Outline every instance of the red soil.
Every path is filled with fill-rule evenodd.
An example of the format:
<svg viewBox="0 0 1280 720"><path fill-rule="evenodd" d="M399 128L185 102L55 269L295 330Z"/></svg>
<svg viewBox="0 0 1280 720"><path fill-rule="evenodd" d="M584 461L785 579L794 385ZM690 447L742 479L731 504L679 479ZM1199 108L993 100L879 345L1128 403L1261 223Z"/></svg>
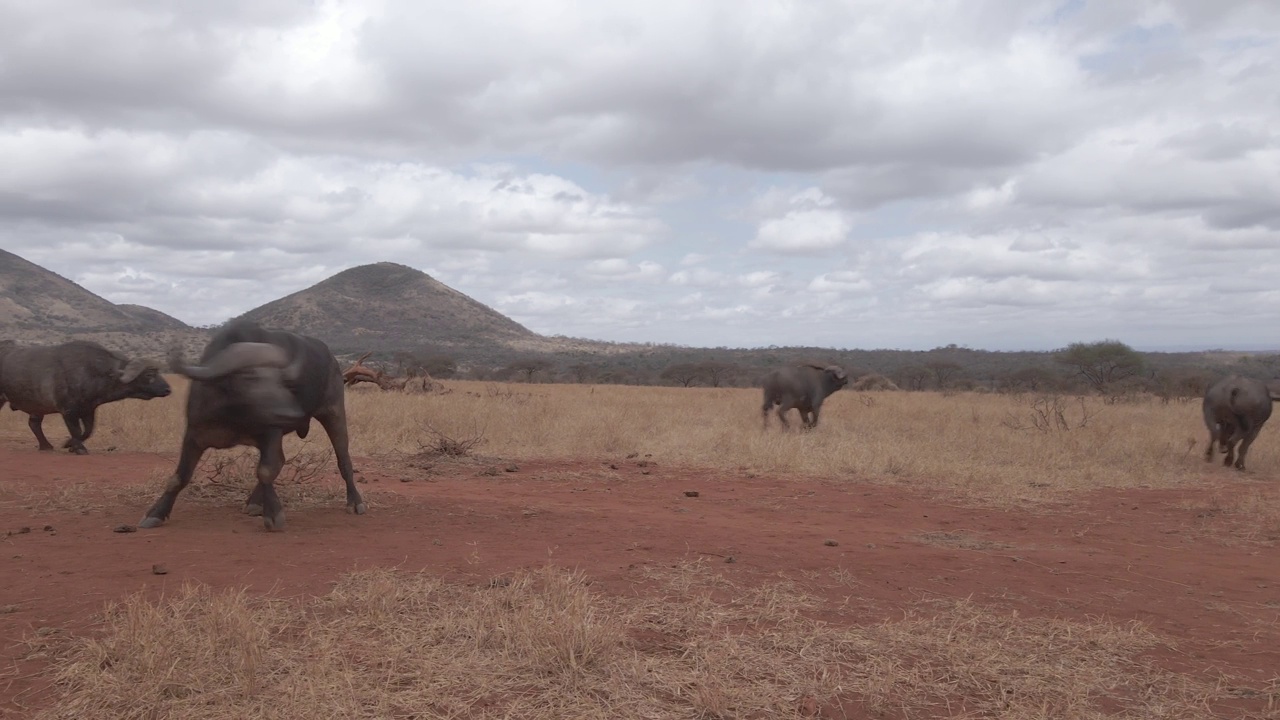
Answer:
<svg viewBox="0 0 1280 720"><path fill-rule="evenodd" d="M104 507L87 512L34 512L23 507L29 494L89 480L105 489L142 483L173 467L170 456L106 452L85 456L36 452L27 438L0 438L0 528L5 570L0 582L0 717L19 717L51 701L47 658L31 657L22 640L42 627L92 633L93 616L108 602L141 590L156 594L191 580L288 596L323 594L338 575L355 569L386 566L437 573L466 582L549 562L587 571L606 592L637 592L635 567L703 557L740 582L784 576L838 602L853 598L839 617L856 622L881 620L925 598L964 598L1033 615L1142 621L1176 645L1154 656L1160 664L1180 672L1241 674L1248 687L1261 688L1280 674L1280 526L1214 508L1242 492L1260 492L1278 503L1276 478L1264 470L1242 476L1208 465L1198 489L1111 491L1080 496L1073 505L1011 511L968 507L900 487L780 477L753 477L641 464L639 459L567 462L523 462L516 471L481 474L482 464L437 465L432 476L406 463L356 458L371 506L366 516L347 515L341 506L289 510L290 494L283 492L288 525L284 533L269 533L235 507L199 506L180 497L171 520L159 529L114 534L117 524L136 524L152 499L127 507L105 492ZM959 532L976 550L923 540L922 533ZM838 583L830 573L843 568L857 583ZM163 564L169 573L155 576L152 565Z"/></svg>

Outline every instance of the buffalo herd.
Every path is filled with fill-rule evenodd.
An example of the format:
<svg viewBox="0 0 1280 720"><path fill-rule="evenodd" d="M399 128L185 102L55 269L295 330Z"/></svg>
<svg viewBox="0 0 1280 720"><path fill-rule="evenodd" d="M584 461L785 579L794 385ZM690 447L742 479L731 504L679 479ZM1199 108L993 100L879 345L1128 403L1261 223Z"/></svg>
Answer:
<svg viewBox="0 0 1280 720"><path fill-rule="evenodd" d="M250 446L258 449L257 482L246 500L245 511L262 516L265 529L282 530L285 513L273 485L284 464L283 439L291 433L306 438L313 418L323 427L333 448L346 490L346 506L349 513L364 514L367 507L354 483L342 374L336 357L322 340L241 320L229 323L216 333L195 365L174 352L169 369L192 380L186 402L185 425L178 464L161 494L139 523L142 528L153 528L168 520L179 493L188 485L205 450ZM82 455L94 430L96 409L103 404L130 398L145 400L167 396L172 392L157 366L120 355L92 342L77 340L53 346L21 347L10 341L0 342L0 404L27 414L40 451L54 450L42 431L44 415L61 414L70 435L63 448ZM1280 396L1280 385L1231 374L1208 387L1202 402L1203 418L1211 436L1204 457L1209 462L1216 446L1225 456L1224 464L1244 471L1246 455ZM796 408L805 429L816 428L824 399L849 384L845 369L834 365L803 364L776 369L762 377L764 427L773 408L784 429L789 427L785 413Z"/></svg>

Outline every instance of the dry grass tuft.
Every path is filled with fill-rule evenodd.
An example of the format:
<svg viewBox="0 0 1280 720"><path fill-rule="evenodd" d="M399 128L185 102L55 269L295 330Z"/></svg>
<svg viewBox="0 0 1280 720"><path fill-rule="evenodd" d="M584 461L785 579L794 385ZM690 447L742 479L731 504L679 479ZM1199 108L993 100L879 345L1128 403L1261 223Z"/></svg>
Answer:
<svg viewBox="0 0 1280 720"><path fill-rule="evenodd" d="M1216 494L1204 500L1198 499L1179 502L1176 506L1196 512L1196 523L1193 528L1226 544L1241 542L1273 546L1280 544L1280 492L1273 488L1240 490L1226 497Z"/></svg>
<svg viewBox="0 0 1280 720"><path fill-rule="evenodd" d="M1194 717L1230 695L1218 685L1163 671L1141 658L1161 641L1140 624L1027 618L961 601L922 604L901 619L868 626L842 626L810 617L822 604L786 582L741 588L695 562L650 575L652 594L625 598L598 596L582 575L554 568L520 572L473 586L446 583L434 576L379 570L349 574L328 596L308 601L285 601L191 585L160 603L133 596L109 608L101 635L67 646L59 663L57 704L39 716L47 719L389 717L550 718L719 718L798 717L822 707L917 717L939 715L1004 718Z"/></svg>
<svg viewBox="0 0 1280 720"><path fill-rule="evenodd" d="M105 508L110 502L107 491L98 483L82 481L69 483L60 483L38 488L14 486L6 484L2 486L5 496L12 498L9 502L30 512L35 515L57 512L67 512L85 514Z"/></svg>

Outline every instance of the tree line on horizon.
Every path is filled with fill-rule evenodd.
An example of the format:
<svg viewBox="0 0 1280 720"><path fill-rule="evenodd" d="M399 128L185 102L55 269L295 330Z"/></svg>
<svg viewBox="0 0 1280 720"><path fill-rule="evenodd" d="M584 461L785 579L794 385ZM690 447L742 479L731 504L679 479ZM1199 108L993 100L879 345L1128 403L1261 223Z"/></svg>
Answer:
<svg viewBox="0 0 1280 720"><path fill-rule="evenodd" d="M1218 377L1233 373L1266 379L1280 375L1280 354L1232 353L1225 356L1202 353L1143 353L1116 339L1093 342L1077 342L1055 351L987 351L949 345L926 351L882 350L839 350L816 348L713 349L655 345L642 350L616 353L526 353L500 358L487 353L483 359L427 349L374 353L367 362L399 374L505 382L658 385L682 387L757 387L762 374L776 367L807 362L842 365L853 380L871 375L881 376L903 391L1039 392L1116 395L1148 393L1164 399L1198 397Z"/></svg>

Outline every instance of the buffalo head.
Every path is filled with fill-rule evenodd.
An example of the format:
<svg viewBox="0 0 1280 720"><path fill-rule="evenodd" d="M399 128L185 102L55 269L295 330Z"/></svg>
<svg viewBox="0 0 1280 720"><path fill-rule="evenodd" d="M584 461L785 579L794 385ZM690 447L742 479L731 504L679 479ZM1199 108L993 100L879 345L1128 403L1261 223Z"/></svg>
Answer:
<svg viewBox="0 0 1280 720"><path fill-rule="evenodd" d="M132 359L120 371L118 378L128 389L130 398L146 400L170 395L172 389L156 367L139 359Z"/></svg>
<svg viewBox="0 0 1280 720"><path fill-rule="evenodd" d="M848 376L845 370L839 366L835 365L829 365L824 368L824 372L828 374L832 378L835 388L841 388L846 386L848 382Z"/></svg>
<svg viewBox="0 0 1280 720"><path fill-rule="evenodd" d="M219 385L229 408L234 408L256 423L270 426L293 427L306 417L289 385L297 382L301 367L299 358L292 362L284 349L274 344L253 342L232 343L207 361L206 365L187 365L178 357L171 357L172 369L194 381Z"/></svg>

